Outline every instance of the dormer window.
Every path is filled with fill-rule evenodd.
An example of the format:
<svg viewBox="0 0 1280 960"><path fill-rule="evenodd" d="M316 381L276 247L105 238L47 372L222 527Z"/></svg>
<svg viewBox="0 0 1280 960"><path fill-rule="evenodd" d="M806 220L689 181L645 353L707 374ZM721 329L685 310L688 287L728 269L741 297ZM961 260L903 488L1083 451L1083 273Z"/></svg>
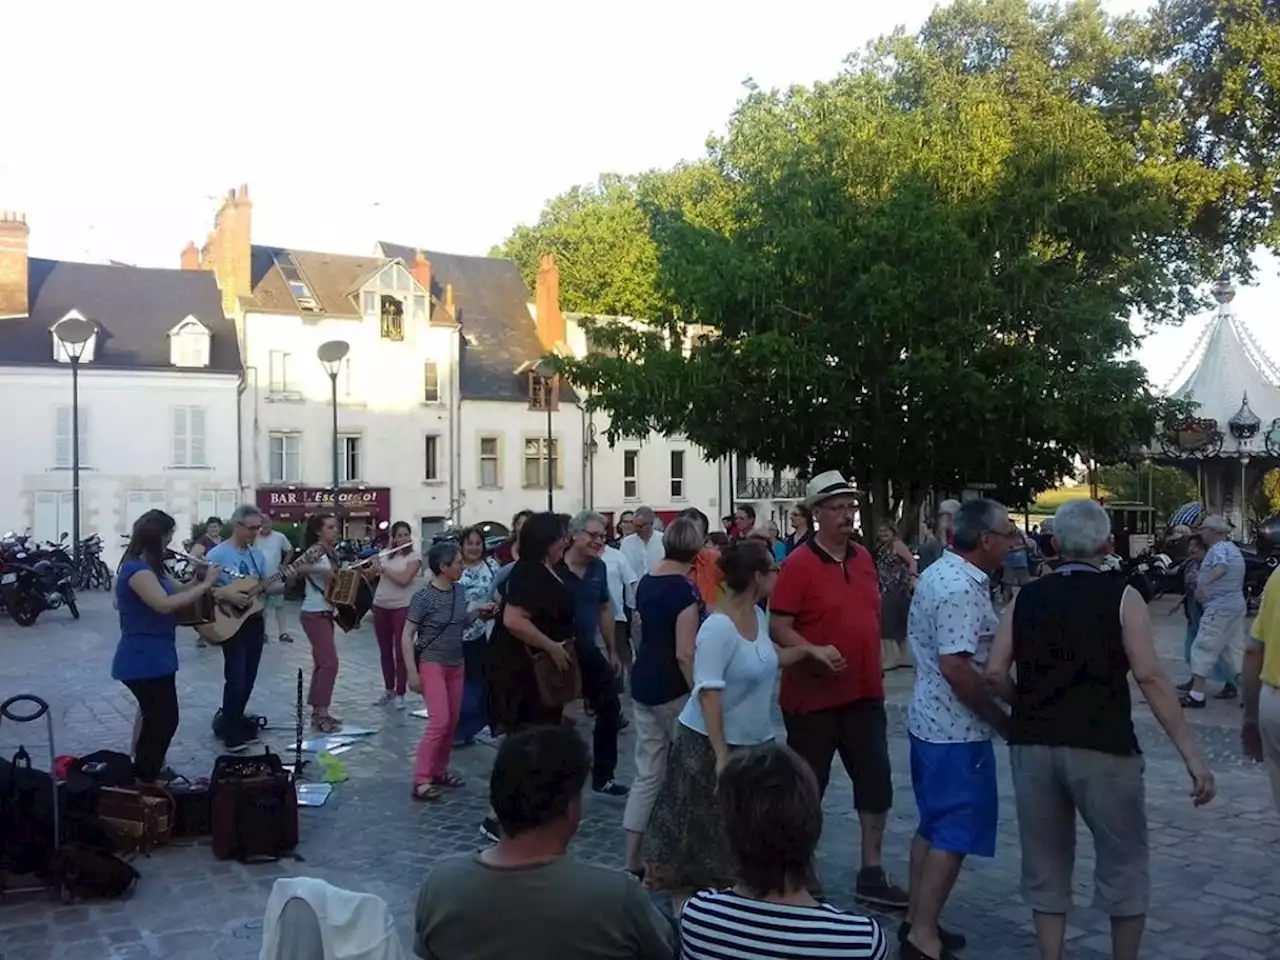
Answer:
<svg viewBox="0 0 1280 960"><path fill-rule="evenodd" d="M210 334L207 328L196 318L189 316L176 326L169 332L170 346L170 361L173 366L191 368L201 368L209 366L210 346Z"/></svg>
<svg viewBox="0 0 1280 960"><path fill-rule="evenodd" d="M54 360L60 363L70 363L73 354L77 356L80 362L87 363L95 361L97 333L96 327L87 341L70 347L58 336L58 325L65 320L72 319L82 322L86 320L78 311L73 309L66 314L63 318L53 325L50 331Z"/></svg>
<svg viewBox="0 0 1280 960"><path fill-rule="evenodd" d="M404 341L404 306L403 301L393 296L383 295L381 299L381 338L395 341Z"/></svg>
<svg viewBox="0 0 1280 960"><path fill-rule="evenodd" d="M547 379L534 372L528 373L529 381L530 408L536 410L558 409L558 400L559 392L557 378Z"/></svg>

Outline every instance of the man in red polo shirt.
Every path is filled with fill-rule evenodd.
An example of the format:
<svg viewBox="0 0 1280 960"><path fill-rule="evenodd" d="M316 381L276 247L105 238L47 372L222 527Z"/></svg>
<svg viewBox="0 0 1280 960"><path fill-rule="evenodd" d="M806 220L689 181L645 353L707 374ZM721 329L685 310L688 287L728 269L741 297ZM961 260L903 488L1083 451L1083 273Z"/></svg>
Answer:
<svg viewBox="0 0 1280 960"><path fill-rule="evenodd" d="M832 760L837 752L852 782L861 829L861 866L854 894L861 901L892 909L907 909L909 894L890 880L882 867L882 846L892 794L881 656L879 583L875 563L868 551L851 540L857 493L838 471L827 471L809 482L805 504L811 508L818 528L814 536L789 556L780 570L771 598L770 635L779 646L813 645L837 647L848 665L841 674L815 670L802 663L785 669L781 686L780 703L790 746L811 765L823 792L828 782Z"/></svg>

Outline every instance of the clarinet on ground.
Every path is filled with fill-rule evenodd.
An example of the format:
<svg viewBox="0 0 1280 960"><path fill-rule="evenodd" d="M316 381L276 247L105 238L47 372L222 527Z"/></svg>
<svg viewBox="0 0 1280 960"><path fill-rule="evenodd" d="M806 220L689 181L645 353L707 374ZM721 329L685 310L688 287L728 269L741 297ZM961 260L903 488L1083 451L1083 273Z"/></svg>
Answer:
<svg viewBox="0 0 1280 960"><path fill-rule="evenodd" d="M302 749L304 728L303 723L303 671L300 667L297 672L296 695L296 716L294 766L295 779L301 779L303 767Z"/></svg>

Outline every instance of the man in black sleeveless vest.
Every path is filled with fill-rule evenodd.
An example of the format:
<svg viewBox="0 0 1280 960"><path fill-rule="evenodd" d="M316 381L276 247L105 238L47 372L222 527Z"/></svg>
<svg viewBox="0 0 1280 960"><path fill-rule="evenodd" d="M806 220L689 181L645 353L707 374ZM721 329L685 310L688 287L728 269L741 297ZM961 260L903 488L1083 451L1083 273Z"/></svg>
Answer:
<svg viewBox="0 0 1280 960"><path fill-rule="evenodd" d="M987 679L1012 706L1009 741L1022 853L1022 892L1031 907L1043 960L1062 958L1067 913L1071 905L1077 809L1090 827L1096 850L1095 905L1111 915L1113 958L1136 960L1144 928L1150 887L1142 759L1132 721L1128 674L1132 672L1149 706L1186 763L1196 807L1209 802L1215 794L1214 779L1199 754L1173 687L1157 657L1147 605L1122 579L1101 573L1097 565L1113 548L1107 512L1091 499L1066 503L1054 516L1054 544L1063 561L1056 571L1026 586L1004 613L987 666ZM1016 682L1008 673L1016 664Z"/></svg>

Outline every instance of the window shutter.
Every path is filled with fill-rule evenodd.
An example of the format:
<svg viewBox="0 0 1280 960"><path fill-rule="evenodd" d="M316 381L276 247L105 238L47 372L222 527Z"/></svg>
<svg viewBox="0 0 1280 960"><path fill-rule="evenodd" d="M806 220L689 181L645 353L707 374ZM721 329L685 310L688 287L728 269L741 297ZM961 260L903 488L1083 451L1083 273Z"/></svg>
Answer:
<svg viewBox="0 0 1280 960"><path fill-rule="evenodd" d="M71 449L72 443L71 432L71 407L61 406L56 409L55 467L68 469L71 465Z"/></svg>
<svg viewBox="0 0 1280 960"><path fill-rule="evenodd" d="M192 466L206 466L205 407L189 407L188 411L190 440L190 458Z"/></svg>
<svg viewBox="0 0 1280 960"><path fill-rule="evenodd" d="M91 463L88 423L88 409L82 404L78 409L79 431L79 460L82 467Z"/></svg>
<svg viewBox="0 0 1280 960"><path fill-rule="evenodd" d="M188 465L187 452L188 422L187 409L183 407L174 407L173 412L173 454L172 461L174 466L182 467Z"/></svg>
<svg viewBox="0 0 1280 960"><path fill-rule="evenodd" d="M202 524L207 517L216 516L222 516L218 512L217 491L209 490L202 490L199 495L199 504L197 522Z"/></svg>

